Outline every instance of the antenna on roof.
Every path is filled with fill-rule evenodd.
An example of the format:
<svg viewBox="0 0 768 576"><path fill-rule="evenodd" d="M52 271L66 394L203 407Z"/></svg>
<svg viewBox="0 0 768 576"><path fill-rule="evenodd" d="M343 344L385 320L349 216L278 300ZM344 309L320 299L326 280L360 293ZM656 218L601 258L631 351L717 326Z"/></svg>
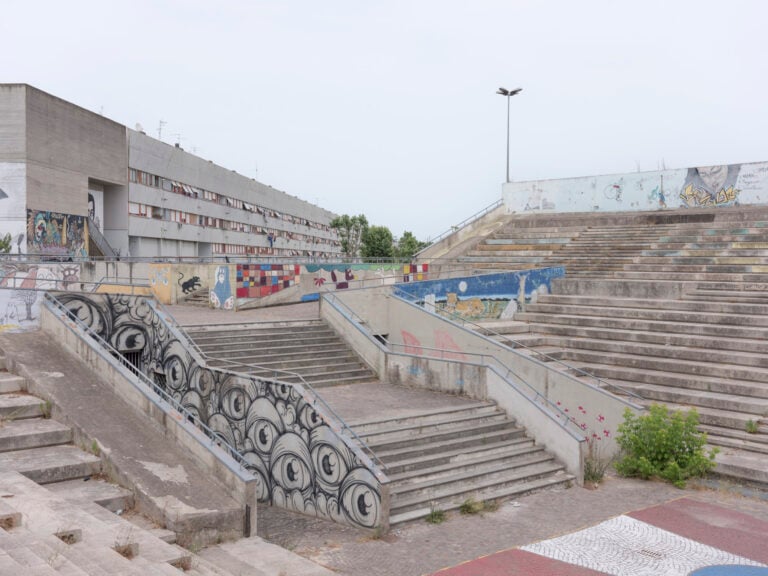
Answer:
<svg viewBox="0 0 768 576"><path fill-rule="evenodd" d="M167 124L167 122L162 120L159 120L158 131L158 140L162 140L162 131L163 127Z"/></svg>

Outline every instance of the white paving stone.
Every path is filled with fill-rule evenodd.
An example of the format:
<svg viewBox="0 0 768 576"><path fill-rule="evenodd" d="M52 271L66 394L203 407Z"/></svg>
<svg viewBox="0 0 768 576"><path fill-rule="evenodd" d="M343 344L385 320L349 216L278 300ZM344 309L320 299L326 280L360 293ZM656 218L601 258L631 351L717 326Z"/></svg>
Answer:
<svg viewBox="0 0 768 576"><path fill-rule="evenodd" d="M627 516L620 516L584 530L553 539L522 547L524 550L564 562L619 576L686 576L693 570L711 565L732 564L765 566L757 562L694 541Z"/></svg>

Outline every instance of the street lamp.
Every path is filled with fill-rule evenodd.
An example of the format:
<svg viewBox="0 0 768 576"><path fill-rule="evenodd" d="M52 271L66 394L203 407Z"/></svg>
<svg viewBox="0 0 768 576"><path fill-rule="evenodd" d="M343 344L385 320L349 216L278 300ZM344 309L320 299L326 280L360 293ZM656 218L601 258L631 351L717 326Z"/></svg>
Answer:
<svg viewBox="0 0 768 576"><path fill-rule="evenodd" d="M519 88L511 90L501 87L497 90L497 94L507 97L508 106L507 123L507 147L506 170L506 182L509 183L510 182L509 173L509 155L510 133L510 97L519 94L522 90L522 88Z"/></svg>

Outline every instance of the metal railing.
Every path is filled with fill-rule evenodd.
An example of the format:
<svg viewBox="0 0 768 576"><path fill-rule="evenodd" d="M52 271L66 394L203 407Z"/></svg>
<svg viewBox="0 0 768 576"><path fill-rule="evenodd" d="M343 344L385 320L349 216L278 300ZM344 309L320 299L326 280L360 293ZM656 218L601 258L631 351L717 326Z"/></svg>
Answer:
<svg viewBox="0 0 768 576"><path fill-rule="evenodd" d="M375 338L371 332L365 328L366 322L351 308L334 294L330 293L324 296L330 305L336 308L341 314L354 323L361 332L365 334L370 341L389 354L411 357L429 359L460 364L479 366L494 368L507 385L516 389L531 401L538 404L559 415L554 418L560 425L564 429L571 433L575 431L578 436L583 436L583 431L563 409L543 395L522 376L494 355L441 349L416 345L396 344L388 342L384 344ZM528 394L521 391L509 377L511 375L528 390ZM456 358L457 354L461 354L464 358L473 357L478 361L472 362ZM416 354L407 350L427 351L427 354ZM400 347L403 351L396 351Z"/></svg>
<svg viewBox="0 0 768 576"><path fill-rule="evenodd" d="M109 258L116 258L118 255L109 243L99 228L92 219L88 216L88 229L90 238L101 252L104 257Z"/></svg>
<svg viewBox="0 0 768 576"><path fill-rule="evenodd" d="M431 244L418 252L412 257L416 258L423 252L429 249L429 247L437 243L483 217L496 209L503 204L503 199L499 199L490 205L462 221L458 224L450 227L450 228L432 239L427 240Z"/></svg>
<svg viewBox="0 0 768 576"><path fill-rule="evenodd" d="M211 446L215 445L221 449L239 465L242 470L248 470L250 465L240 452L230 444L216 432L191 413L156 383L144 374L140 369L129 362L121 353L83 322L63 304L60 300L50 293L45 293L45 301L51 311L61 318L74 322L78 328L90 337L107 353L126 370L135 376L138 381L145 386L197 428L211 441Z"/></svg>
<svg viewBox="0 0 768 576"><path fill-rule="evenodd" d="M174 334L197 354L204 365L208 367L211 362L222 362L231 367L248 369L246 370L235 370L217 367L210 368L240 375L245 374L252 378L269 379L262 376L253 375L252 371L260 370L270 372L274 377L270 379L277 384L289 386L299 385L311 398L310 404L314 407L320 404L325 412L335 419L339 429L342 433L346 433L359 444L359 449L363 451L368 460L383 470L385 466L369 447L335 410L328 404L306 380L302 375L291 371L277 369L221 358L212 357L202 350L170 313L160 302L153 300L148 300L149 305L174 329ZM298 384L279 379L279 376L293 378L299 380ZM353 444L348 446L356 452L355 445Z"/></svg>
<svg viewBox="0 0 768 576"><path fill-rule="evenodd" d="M454 312L442 310L438 314L464 326L469 326L472 330L485 335L502 339L496 341L506 346L509 342L514 346L507 346L514 351L517 347L531 352L529 358L535 361L539 358L545 359L547 363L541 362L542 366L549 370L554 370L549 364L557 364L574 373L594 379L599 385L598 387L609 390L613 389L618 390L622 393L638 400L643 400L642 396L617 384L610 383L591 373L547 354L536 350L532 347L512 339L507 335L496 332L492 329L462 317ZM397 286L392 286L392 295L420 307L418 297L411 294Z"/></svg>

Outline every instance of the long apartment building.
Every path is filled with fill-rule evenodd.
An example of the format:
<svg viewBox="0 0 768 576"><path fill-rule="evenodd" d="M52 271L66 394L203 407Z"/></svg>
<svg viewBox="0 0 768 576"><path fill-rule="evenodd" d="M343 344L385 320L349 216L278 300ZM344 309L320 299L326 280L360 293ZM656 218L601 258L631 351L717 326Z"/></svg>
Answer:
<svg viewBox="0 0 768 576"><path fill-rule="evenodd" d="M25 84L0 84L0 239L11 236L11 252L74 257L112 255L153 258L231 256L294 258L329 258L341 254L339 238L329 224L336 214L228 169L39 90Z"/></svg>

